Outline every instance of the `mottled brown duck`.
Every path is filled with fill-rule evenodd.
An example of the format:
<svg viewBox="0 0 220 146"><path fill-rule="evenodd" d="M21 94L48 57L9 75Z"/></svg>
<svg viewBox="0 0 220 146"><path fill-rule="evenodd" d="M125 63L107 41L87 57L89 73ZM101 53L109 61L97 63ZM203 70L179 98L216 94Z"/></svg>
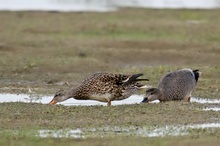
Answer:
<svg viewBox="0 0 220 146"><path fill-rule="evenodd" d="M139 73L141 74L126 75L122 74L102 73L96 73L91 76L83 81L81 85L76 88L72 89L72 88L65 90L59 90L55 95L50 104L56 104L57 102L61 102L66 100L70 98L73 98L79 100L94 100L102 102L107 102L108 107L109 106L111 105L111 101L117 100L121 100L125 99L129 97L140 89L142 88L146 88L149 86L141 84L140 81L148 81L148 79L138 79L139 77L143 75L144 74Z"/></svg>

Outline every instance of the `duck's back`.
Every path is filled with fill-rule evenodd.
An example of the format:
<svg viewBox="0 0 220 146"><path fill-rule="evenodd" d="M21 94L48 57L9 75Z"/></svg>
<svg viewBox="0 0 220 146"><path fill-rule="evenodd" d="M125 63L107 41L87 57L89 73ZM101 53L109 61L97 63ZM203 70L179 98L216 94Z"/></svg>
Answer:
<svg viewBox="0 0 220 146"><path fill-rule="evenodd" d="M83 91L83 94L102 94L109 93L115 96L117 96L116 94L122 94L121 91L122 89L121 85L122 85L124 80L125 80L130 76L126 75L119 74L101 73L98 73L94 74L82 82L82 83L79 87L80 90ZM119 96L121 95L117 95Z"/></svg>
<svg viewBox="0 0 220 146"><path fill-rule="evenodd" d="M158 88L162 91L163 99L164 100L180 100L190 95L194 88L196 84L195 78L192 71L186 69L184 70L180 70L173 72L169 73L163 77L159 83Z"/></svg>

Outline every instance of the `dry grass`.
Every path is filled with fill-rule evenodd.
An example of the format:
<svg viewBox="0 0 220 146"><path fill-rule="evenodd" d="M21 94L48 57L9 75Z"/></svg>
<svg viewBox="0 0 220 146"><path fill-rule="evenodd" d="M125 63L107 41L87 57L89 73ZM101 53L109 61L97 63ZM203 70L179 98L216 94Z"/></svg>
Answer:
<svg viewBox="0 0 220 146"><path fill-rule="evenodd" d="M1 115L0 121L1 125L1 128L11 129L22 128L33 129L38 128L45 129L80 128L109 127L120 126L124 127L131 126L149 127L157 125L157 126L172 125L181 125L197 123L208 123L217 122L220 117L219 113L214 111L203 111L200 109L208 106L194 103L174 102L166 102L168 103L152 104L142 104L130 105L112 106L111 108L104 106L89 106L91 107L84 106L78 107L70 106L72 107L58 106L60 105L55 106L39 104L21 103L2 103L0 107Z"/></svg>
<svg viewBox="0 0 220 146"><path fill-rule="evenodd" d="M30 87L34 93L48 94L52 94L60 88L68 88L62 85L67 81L73 86L77 86L81 81L89 75L95 72L136 73L142 72L150 79L149 84L156 86L158 81L166 73L181 68L188 67L201 70L203 74L193 95L196 96L210 98L220 98L220 69L219 65L220 51L220 20L219 16L220 10L164 10L142 9L121 9L120 11L104 13L63 13L41 12L0 12L0 18L1 22L0 29L0 92L4 92L27 93ZM195 137L152 138L128 137L124 137L97 139L78 140L66 139L48 139L42 140L29 138L27 133L24 131L24 135L17 136L12 134L14 129L27 129L25 130L44 128L58 129L60 128L97 127L109 125L112 126L127 126L131 125L140 126L168 125L211 122L219 122L215 120L220 118L218 112L208 111L201 111L197 109L205 107L207 105L191 104L187 104L180 102L170 102L169 103L142 105L116 106L111 108L98 106L92 107L74 107L52 106L37 104L13 103L3 103L0 107L0 130L10 130L9 135L0 133L0 145L13 144L16 140L16 144L21 145L28 143L34 145L58 145L62 144L85 145L91 144L98 145L186 145L206 145L210 143L217 145L219 144L218 133L208 133L205 131Z"/></svg>
<svg viewBox="0 0 220 146"><path fill-rule="evenodd" d="M0 45L0 52L3 56L0 63L2 76L10 77L14 74L36 74L41 77L46 73L75 73L105 71L109 71L126 66L135 66L139 65L143 66L166 65L194 65L217 66L220 52L219 45L220 20L216 17L220 10L201 11L195 10L166 10L124 9L118 12L100 13L60 13L38 12L1 12L0 17L2 21L0 30L2 35L0 35L1 44Z"/></svg>

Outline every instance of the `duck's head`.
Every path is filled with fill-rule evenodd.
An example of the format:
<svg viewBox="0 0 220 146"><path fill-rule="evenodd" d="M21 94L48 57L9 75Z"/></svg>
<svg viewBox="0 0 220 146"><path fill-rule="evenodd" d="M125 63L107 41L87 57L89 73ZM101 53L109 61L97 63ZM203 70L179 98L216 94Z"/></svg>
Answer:
<svg viewBox="0 0 220 146"><path fill-rule="evenodd" d="M160 95L161 95L161 91L157 88L151 88L146 91L146 95L143 100L142 103L144 103L152 101L159 99Z"/></svg>
<svg viewBox="0 0 220 146"><path fill-rule="evenodd" d="M59 90L59 91L55 93L54 97L50 103L48 104L56 104L56 103L64 101L68 99L69 98L70 98L68 90L64 90L63 89Z"/></svg>

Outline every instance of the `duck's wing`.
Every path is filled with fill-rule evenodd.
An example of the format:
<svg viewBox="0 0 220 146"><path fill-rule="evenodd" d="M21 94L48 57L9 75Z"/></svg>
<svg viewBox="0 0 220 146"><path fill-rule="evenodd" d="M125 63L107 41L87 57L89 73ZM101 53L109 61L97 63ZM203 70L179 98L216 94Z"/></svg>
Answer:
<svg viewBox="0 0 220 146"><path fill-rule="evenodd" d="M115 92L115 90L122 90L120 89L122 86L126 86L132 84L133 84L139 81L146 81L149 79L136 79L139 77L143 75L144 74L138 74L128 75L120 74L102 73L97 73L95 74L94 74L90 77L85 80L81 85L82 86L93 92L98 92L102 93L107 92Z"/></svg>
<svg viewBox="0 0 220 146"><path fill-rule="evenodd" d="M80 86L80 88L82 88L86 89L88 93L97 93L101 94L105 93L114 92L113 90L117 90L122 83L122 81L123 81L127 79L127 76L125 75L114 74L106 73L96 73L94 74L85 80L83 82Z"/></svg>
<svg viewBox="0 0 220 146"><path fill-rule="evenodd" d="M159 81L158 86L160 89L169 88L169 86L175 84L175 82L177 78L177 72L175 71L173 72L171 72L167 74Z"/></svg>
<svg viewBox="0 0 220 146"><path fill-rule="evenodd" d="M191 71L187 69L181 69L183 70L178 70L167 74L161 79L158 85L158 86L160 89L169 90L167 89L172 90L172 88L178 86L178 88L185 88L186 85L190 86L187 88L192 88L192 85L195 84L195 81L193 80L192 71Z"/></svg>
<svg viewBox="0 0 220 146"><path fill-rule="evenodd" d="M143 74L139 73L141 74L126 75L124 74L120 74L104 73L96 73L94 74L85 80L84 80L82 84L84 84L100 82L100 83L103 82L103 83L110 82L117 85L128 84L139 81L148 81L148 79L136 79L139 77L143 75Z"/></svg>

